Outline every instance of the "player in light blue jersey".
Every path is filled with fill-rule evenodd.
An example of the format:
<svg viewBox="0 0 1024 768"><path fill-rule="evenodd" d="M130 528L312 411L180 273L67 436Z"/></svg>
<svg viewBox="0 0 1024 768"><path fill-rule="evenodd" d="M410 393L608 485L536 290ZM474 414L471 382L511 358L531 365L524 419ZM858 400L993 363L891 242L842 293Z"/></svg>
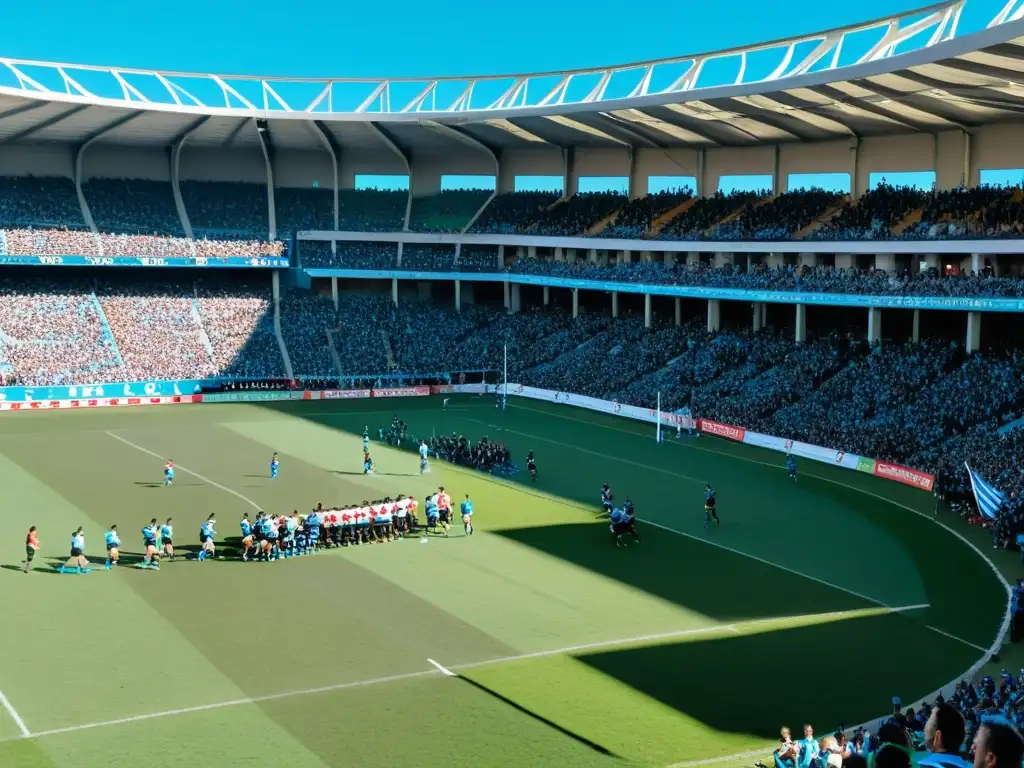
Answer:
<svg viewBox="0 0 1024 768"><path fill-rule="evenodd" d="M363 469L364 475L371 475L376 474L373 460L369 452L365 452L363 462Z"/></svg>
<svg viewBox="0 0 1024 768"><path fill-rule="evenodd" d="M420 475L430 471L428 459L429 451L428 447L425 441L421 441L419 448L420 462Z"/></svg>
<svg viewBox="0 0 1024 768"><path fill-rule="evenodd" d="M215 527L215 515L211 513L206 521L201 524L200 535L200 539L202 547L197 558L202 561L208 558L215 557L215 546L214 539L216 534Z"/></svg>
<svg viewBox="0 0 1024 768"><path fill-rule="evenodd" d="M704 517L704 525L705 529L709 528L711 519L714 519L717 525L721 523L716 511L716 492L712 485L708 483L705 488Z"/></svg>
<svg viewBox="0 0 1024 768"><path fill-rule="evenodd" d="M248 513L244 513L240 522L240 526L242 537L242 544L243 548L242 561L248 561L249 553L253 547L254 535L252 522L250 521Z"/></svg>
<svg viewBox="0 0 1024 768"><path fill-rule="evenodd" d="M144 554L143 561L139 563L139 567L155 569L159 570L159 551L157 545L157 540L159 536L159 526L155 517L141 530L144 546Z"/></svg>
<svg viewBox="0 0 1024 768"><path fill-rule="evenodd" d="M324 522L324 514L321 502L307 517L305 523L309 551L314 554L318 551L320 542L321 528Z"/></svg>
<svg viewBox="0 0 1024 768"><path fill-rule="evenodd" d="M285 517L285 528L286 532L285 539L285 555L289 557L299 554L296 550L296 534L299 527L299 523L297 511L294 511L292 515Z"/></svg>
<svg viewBox="0 0 1024 768"><path fill-rule="evenodd" d="M278 475L279 469L279 463L278 454L275 452L272 457L270 464L270 479L276 479Z"/></svg>
<svg viewBox="0 0 1024 768"><path fill-rule="evenodd" d="M171 486L173 483L175 472L173 460L168 460L164 467L164 486Z"/></svg>
<svg viewBox="0 0 1024 768"><path fill-rule="evenodd" d="M66 563L57 570L62 573L87 573L91 572L88 561L84 554L85 546L84 529L80 525L71 536L70 549L70 556Z"/></svg>
<svg viewBox="0 0 1024 768"><path fill-rule="evenodd" d="M472 535L473 531L472 519L473 511L473 503L468 494L467 494L464 500L461 502L460 507L466 535Z"/></svg>
<svg viewBox="0 0 1024 768"><path fill-rule="evenodd" d="M163 554L173 561L175 558L173 542L173 533L172 518L168 518L160 528L159 537L162 548Z"/></svg>
<svg viewBox="0 0 1024 768"><path fill-rule="evenodd" d="M369 434L368 427L364 426L362 437L362 445L364 454L369 453L369 443L370 439Z"/></svg>
<svg viewBox="0 0 1024 768"><path fill-rule="evenodd" d="M786 466L788 473L789 478L795 482L797 478L797 467L795 459L791 454L787 455Z"/></svg>
<svg viewBox="0 0 1024 768"><path fill-rule="evenodd" d="M120 540L116 525L112 525L105 535L105 540L107 551L107 555L105 563L106 570L109 570L118 564L119 554Z"/></svg>
<svg viewBox="0 0 1024 768"><path fill-rule="evenodd" d="M437 494L428 495L425 501L426 529L427 533L433 530L435 533L439 520L439 510L437 504Z"/></svg>

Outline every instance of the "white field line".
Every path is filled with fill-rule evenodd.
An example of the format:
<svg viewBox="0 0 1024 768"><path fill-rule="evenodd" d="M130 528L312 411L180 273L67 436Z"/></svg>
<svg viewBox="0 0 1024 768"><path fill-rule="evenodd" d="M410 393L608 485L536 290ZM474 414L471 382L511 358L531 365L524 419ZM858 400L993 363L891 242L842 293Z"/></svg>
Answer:
<svg viewBox="0 0 1024 768"><path fill-rule="evenodd" d="M3 692L0 690L0 703L8 714L18 727L22 735L21 738L28 738L32 736L24 721Z"/></svg>
<svg viewBox="0 0 1024 768"><path fill-rule="evenodd" d="M653 521L637 518L640 522L692 540L700 542L761 563L820 584L882 607L890 607L883 602L861 593L811 575L800 572L783 565L702 537L691 534ZM532 439L551 443L565 448L595 455L606 456L595 451L551 440L532 434L506 429L504 431ZM705 481L669 470L650 466L627 460L616 460L620 463L631 464L639 467L703 484ZM491 424L475 419L463 419L499 429L498 425Z"/></svg>
<svg viewBox="0 0 1024 768"><path fill-rule="evenodd" d="M433 659L428 658L427 661L433 666L442 674L448 677L456 677L457 675L449 669L442 665L438 662Z"/></svg>
<svg viewBox="0 0 1024 768"><path fill-rule="evenodd" d="M34 739L176 716L285 699L379 685L406 680L439 675L454 677L459 670L467 670L525 660L663 641L694 635L721 632L740 633L741 628L771 621L792 622L825 618L839 618L863 613L863 609L847 611L753 620L730 624L616 639L503 657L447 667L432 659L427 659L433 668L408 673L324 686L235 699L208 704L166 710L73 726L30 732L12 709L8 709L23 731L21 736L3 739L3 741ZM919 609L928 606L913 605L885 609L884 613L896 613Z"/></svg>
<svg viewBox="0 0 1024 768"><path fill-rule="evenodd" d="M817 480L846 488L932 521L967 546L987 564L1007 595L1007 608L998 631L990 646L985 648L934 627L927 627L931 631L982 651L984 655L963 675L948 683L947 687L964 678L971 679L999 649L1010 630L1010 602L1013 595L1013 589L1005 576L985 553L973 542L957 530L931 515L847 482L811 473L804 473ZM785 468L780 464L712 449L690 441L684 442L667 441L669 445L678 445L685 450L717 454L726 458L780 470ZM563 414L558 414L532 407L527 404L512 401L511 406L515 408L603 429L607 429L647 439L637 431L607 424L599 424ZM934 697L936 692L922 699L926 701ZM703 763L687 763L679 765L700 765ZM719 762L731 758L722 758Z"/></svg>
<svg viewBox="0 0 1024 768"><path fill-rule="evenodd" d="M179 464L175 464L175 468L225 492L238 498L258 510L262 510L263 507L240 493L208 478ZM111 431L105 431L105 434L139 451L160 459L166 458Z"/></svg>

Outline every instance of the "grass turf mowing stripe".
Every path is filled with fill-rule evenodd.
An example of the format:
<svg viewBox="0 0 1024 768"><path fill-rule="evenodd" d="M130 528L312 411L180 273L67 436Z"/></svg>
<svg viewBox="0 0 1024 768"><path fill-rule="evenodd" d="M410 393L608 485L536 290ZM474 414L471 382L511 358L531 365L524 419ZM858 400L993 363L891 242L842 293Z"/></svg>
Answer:
<svg viewBox="0 0 1024 768"><path fill-rule="evenodd" d="M174 467L210 485L220 489L238 498L258 510L262 510L261 506L242 494L232 489L218 483L177 463ZM139 451L161 459L166 458L110 431L104 431L107 435Z"/></svg>
<svg viewBox="0 0 1024 768"><path fill-rule="evenodd" d="M440 674L449 677L460 677L459 672L509 663L589 651L601 651L640 646L693 636L727 632L740 635L741 628L752 628L770 622L785 626L797 626L816 623L825 620L848 619L901 613L927 608L924 604L881 609L867 609L811 614L773 619L761 619L733 624L652 635L622 638L599 642L558 648L537 652L500 657L484 661L446 666L432 659L427 659L433 668L419 671L291 691L284 691L259 696L239 698L213 703L153 712L96 722L30 732L22 724L22 736L13 739L34 739L181 715L345 690L379 685Z"/></svg>

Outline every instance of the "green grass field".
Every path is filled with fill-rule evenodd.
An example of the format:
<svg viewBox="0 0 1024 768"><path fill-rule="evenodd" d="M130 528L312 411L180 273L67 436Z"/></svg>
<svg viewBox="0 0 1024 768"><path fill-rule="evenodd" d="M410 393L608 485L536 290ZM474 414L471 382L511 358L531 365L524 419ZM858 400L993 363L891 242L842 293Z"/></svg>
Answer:
<svg viewBox="0 0 1024 768"><path fill-rule="evenodd" d="M934 520L929 495L859 474L803 461L798 484L788 481L780 456L708 438L656 445L650 427L561 407L515 401L504 411L469 395L442 412L439 399L18 413L0 419L0 483L7 532L2 551L0 652L0 766L172 765L196 758L210 765L369 766L564 766L748 764L774 740L781 725L813 721L821 732L883 715L893 694L912 701L962 674L991 646L1002 619L1006 594L986 557ZM88 556L102 561L102 532L116 522L128 553L140 551L138 530L152 517L175 517L177 545L196 543L199 521L216 511L220 538L238 536L238 517L257 508L278 512L404 493L421 496L438 484L475 499L477 535L467 539L457 523L451 537L346 548L277 563L176 561L155 572L125 567L78 576L52 573L77 525L85 525ZM421 478L415 454L375 446L378 476L363 477L359 433L389 421L399 413L417 434L454 431L506 441L520 462L530 448L538 454L540 478L499 479L439 463ZM637 505L643 544L617 550L597 512L601 481ZM33 574L20 573L24 530L37 524L43 548ZM703 530L702 485L717 485L722 526ZM170 456L180 467L174 488L159 487L162 461ZM272 451L281 453L281 476L271 483L266 468ZM947 524L974 540L956 519Z"/></svg>

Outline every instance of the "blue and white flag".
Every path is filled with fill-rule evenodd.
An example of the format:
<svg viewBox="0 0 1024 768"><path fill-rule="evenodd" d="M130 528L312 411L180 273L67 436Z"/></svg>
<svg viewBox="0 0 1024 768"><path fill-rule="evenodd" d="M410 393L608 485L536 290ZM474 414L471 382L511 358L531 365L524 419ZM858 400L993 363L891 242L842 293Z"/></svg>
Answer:
<svg viewBox="0 0 1024 768"><path fill-rule="evenodd" d="M1007 500L1007 495L987 483L979 474L972 470L965 462L969 475L977 507L982 516L990 520L996 520L1001 509Z"/></svg>

